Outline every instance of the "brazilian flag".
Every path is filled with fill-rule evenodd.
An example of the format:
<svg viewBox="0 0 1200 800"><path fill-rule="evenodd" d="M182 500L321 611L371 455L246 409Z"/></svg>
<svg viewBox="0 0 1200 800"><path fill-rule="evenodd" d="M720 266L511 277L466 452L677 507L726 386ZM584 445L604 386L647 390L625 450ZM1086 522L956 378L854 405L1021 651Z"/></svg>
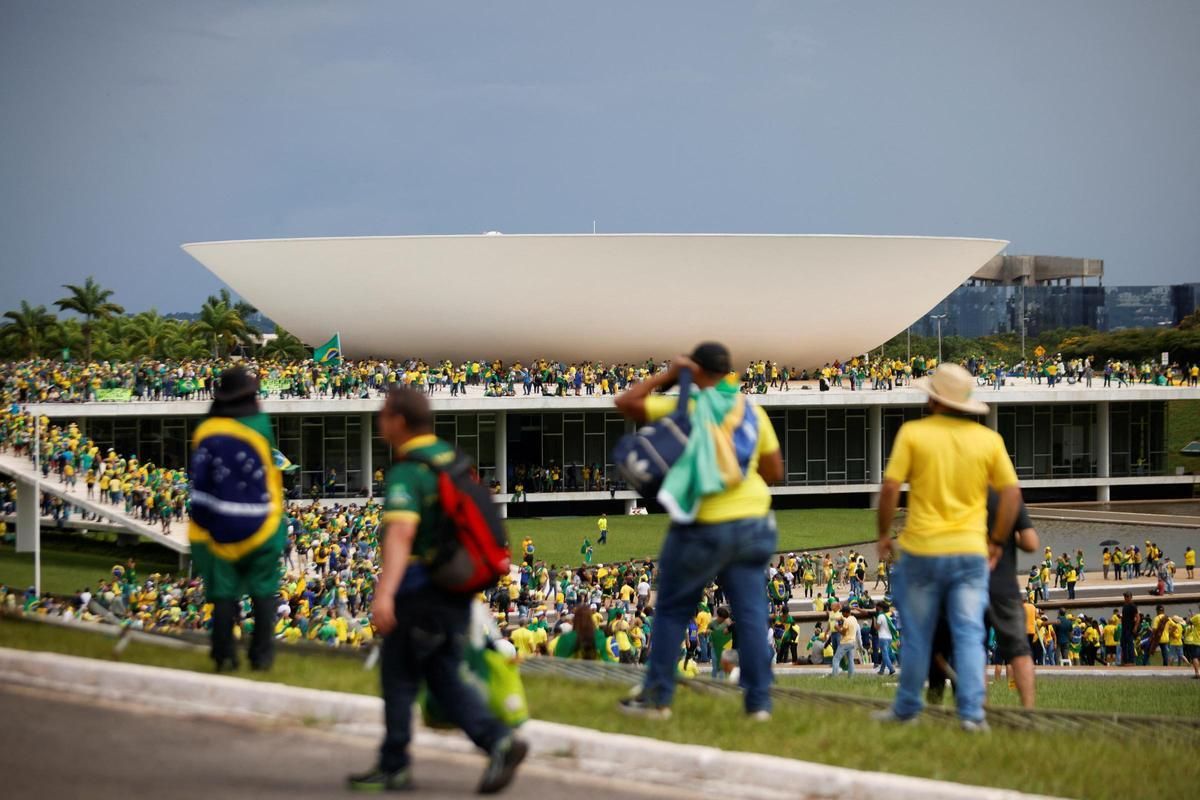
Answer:
<svg viewBox="0 0 1200 800"><path fill-rule="evenodd" d="M198 573L204 578L208 599L236 599L248 594L255 597L272 597L278 592L280 576L280 556L287 536L281 475L273 456L275 449L270 422L265 413L236 418L210 417L199 424L194 435L191 462L191 517L189 535L192 557Z"/></svg>
<svg viewBox="0 0 1200 800"><path fill-rule="evenodd" d="M317 363L333 365L335 366L341 363L342 357L342 349L340 341L340 333L335 333L331 339L322 346L315 348L314 353L314 359Z"/></svg>

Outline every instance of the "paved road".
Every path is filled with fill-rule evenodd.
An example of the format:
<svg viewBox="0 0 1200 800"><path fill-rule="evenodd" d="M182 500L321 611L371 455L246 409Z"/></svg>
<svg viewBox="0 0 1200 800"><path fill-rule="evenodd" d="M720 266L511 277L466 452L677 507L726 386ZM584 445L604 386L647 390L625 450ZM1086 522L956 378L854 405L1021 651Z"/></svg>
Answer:
<svg viewBox="0 0 1200 800"><path fill-rule="evenodd" d="M0 686L0 775L4 775L0 796L17 800L86 800L105 797L187 800L312 800L355 796L341 788L344 775L370 765L375 752L373 742L299 727L180 717L26 690ZM598 777L565 775L537 762L526 765L507 794L516 797L556 797L602 793L606 798L686 796L661 786L640 794ZM414 750L419 797L454 798L472 795L482 767L481 757Z"/></svg>

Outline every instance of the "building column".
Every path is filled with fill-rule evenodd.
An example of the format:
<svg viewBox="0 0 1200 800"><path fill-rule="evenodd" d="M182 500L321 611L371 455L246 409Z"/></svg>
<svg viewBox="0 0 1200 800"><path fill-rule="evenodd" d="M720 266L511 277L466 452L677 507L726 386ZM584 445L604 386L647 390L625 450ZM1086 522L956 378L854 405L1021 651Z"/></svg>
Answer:
<svg viewBox="0 0 1200 800"><path fill-rule="evenodd" d="M630 516L636 504L636 499L628 499L623 502L624 508L624 513L626 516ZM636 432L637 427L633 420L629 419L625 419L625 434L628 435Z"/></svg>
<svg viewBox="0 0 1200 800"><path fill-rule="evenodd" d="M364 412L361 416L360 427L360 457L361 471L366 489L367 499L374 498L374 472L372 439L374 414Z"/></svg>
<svg viewBox="0 0 1200 800"><path fill-rule="evenodd" d="M30 552L34 553L34 584L36 596L40 597L42 592L41 570L40 513L40 489L38 480L29 481L16 478L15 483L17 490L17 523L16 552L21 553Z"/></svg>
<svg viewBox="0 0 1200 800"><path fill-rule="evenodd" d="M509 490L507 478L507 411L499 411L496 416L495 431L495 445L496 479L500 485L500 494L507 494ZM501 503L499 509L500 517L507 518L507 503Z"/></svg>
<svg viewBox="0 0 1200 800"><path fill-rule="evenodd" d="M37 548L40 532L40 515L39 500L40 490L37 482L16 478L17 498L17 516L16 553L23 553L34 552Z"/></svg>
<svg viewBox="0 0 1200 800"><path fill-rule="evenodd" d="M994 431L998 431L998 406L994 403L989 403L985 421L985 426Z"/></svg>
<svg viewBox="0 0 1200 800"><path fill-rule="evenodd" d="M867 478L869 483L877 487L881 484L884 466L883 461L883 436L882 407L878 405L873 405L868 408L867 434L868 438L867 461ZM869 508L878 508L879 492L876 488L868 493Z"/></svg>
<svg viewBox="0 0 1200 800"><path fill-rule="evenodd" d="M1111 442L1110 401L1102 401L1097 404L1097 431L1096 440L1097 452L1096 456L1097 470L1097 477L1106 480L1111 477ZM1111 498L1111 488L1107 482L1097 487L1097 501L1108 502Z"/></svg>

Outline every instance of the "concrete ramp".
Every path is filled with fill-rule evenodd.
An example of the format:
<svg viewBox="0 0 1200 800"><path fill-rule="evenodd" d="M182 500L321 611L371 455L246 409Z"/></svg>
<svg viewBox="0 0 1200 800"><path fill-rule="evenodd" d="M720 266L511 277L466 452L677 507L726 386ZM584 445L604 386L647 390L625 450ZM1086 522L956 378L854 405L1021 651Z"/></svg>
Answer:
<svg viewBox="0 0 1200 800"><path fill-rule="evenodd" d="M26 536L29 530L40 523L40 513L37 509L38 501L35 489L60 498L65 502L108 520L112 524L105 529L141 536L181 554L191 553L187 537L187 522L174 521L168 532L124 513L123 508L87 499L85 486L81 479L72 490L52 475L44 481L28 459L0 453L0 473L15 479L18 485L17 542L18 553L32 550L32 539Z"/></svg>

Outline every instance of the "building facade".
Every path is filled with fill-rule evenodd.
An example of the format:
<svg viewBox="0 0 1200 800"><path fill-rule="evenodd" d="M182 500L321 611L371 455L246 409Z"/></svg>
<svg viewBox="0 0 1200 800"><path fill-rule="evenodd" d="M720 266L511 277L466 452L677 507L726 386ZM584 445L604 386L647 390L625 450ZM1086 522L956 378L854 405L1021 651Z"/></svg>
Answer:
<svg viewBox="0 0 1200 800"><path fill-rule="evenodd" d="M1200 390L1171 387L1131 387L1115 390L1031 386L983 395L992 408L980 421L1001 433L1025 488L1034 498L1105 499L1191 493L1194 475L1167 475L1167 400L1200 399ZM611 398L466 398L434 398L436 433L472 457L484 481L497 483L498 500L518 513L576 513L582 504L628 505L638 499L623 488L611 458L614 444L633 427L613 410ZM755 397L766 409L780 441L785 468L785 480L773 489L780 505L829 504L865 505L873 501L900 424L925 414L924 395L915 389L888 391L797 391ZM287 488L293 497L365 498L377 490L372 475L392 462L388 446L377 436L377 400L281 400L263 402L273 421L279 450L300 469L286 477ZM43 405L36 408L58 422L75 421L101 446L170 467L187 467L189 438L208 407L202 402Z"/></svg>

